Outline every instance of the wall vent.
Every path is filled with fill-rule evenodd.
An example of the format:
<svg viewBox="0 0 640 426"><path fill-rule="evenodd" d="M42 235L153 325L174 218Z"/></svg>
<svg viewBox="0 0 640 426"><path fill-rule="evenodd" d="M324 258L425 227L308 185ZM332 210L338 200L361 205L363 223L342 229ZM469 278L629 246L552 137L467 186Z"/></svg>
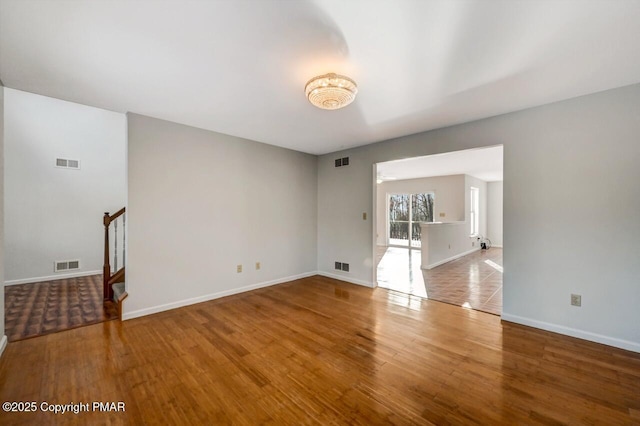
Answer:
<svg viewBox="0 0 640 426"><path fill-rule="evenodd" d="M342 271L349 272L349 265L348 263L340 262L336 262L338 261L334 262L334 266L336 270L340 270Z"/></svg>
<svg viewBox="0 0 640 426"><path fill-rule="evenodd" d="M68 260L66 261L58 261L54 262L54 272L63 272L67 271L80 269L80 261L78 260Z"/></svg>
<svg viewBox="0 0 640 426"><path fill-rule="evenodd" d="M349 157L342 157L344 158L335 159L334 163L336 168L337 167L348 166L349 164Z"/></svg>
<svg viewBox="0 0 640 426"><path fill-rule="evenodd" d="M56 167L60 168L75 169L77 170L80 169L80 160L68 159L60 158L56 158Z"/></svg>

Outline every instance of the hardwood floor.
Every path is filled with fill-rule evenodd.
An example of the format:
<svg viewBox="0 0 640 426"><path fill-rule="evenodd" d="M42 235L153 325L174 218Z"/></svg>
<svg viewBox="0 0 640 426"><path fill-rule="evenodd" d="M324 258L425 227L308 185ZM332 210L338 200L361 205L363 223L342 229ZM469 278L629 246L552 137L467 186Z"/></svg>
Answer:
<svg viewBox="0 0 640 426"><path fill-rule="evenodd" d="M112 321L9 344L0 361L0 400L60 404L72 402L125 402L126 412L36 413L0 413L0 424L275 424L600 424L607 425L640 424L640 354L634 353L500 321L496 316L379 288L371 289L317 276L120 323Z"/></svg>
<svg viewBox="0 0 640 426"><path fill-rule="evenodd" d="M116 306L109 301L105 307L103 300L102 275L80 277L25 284L5 286L5 332L10 342L56 332L86 325L114 319L118 317Z"/></svg>
<svg viewBox="0 0 640 426"><path fill-rule="evenodd" d="M421 270L421 250L395 247L378 247L378 257L377 280L380 287L398 291L438 301L474 309L498 315L502 314L502 248L492 248L488 250L481 250L429 270Z"/></svg>

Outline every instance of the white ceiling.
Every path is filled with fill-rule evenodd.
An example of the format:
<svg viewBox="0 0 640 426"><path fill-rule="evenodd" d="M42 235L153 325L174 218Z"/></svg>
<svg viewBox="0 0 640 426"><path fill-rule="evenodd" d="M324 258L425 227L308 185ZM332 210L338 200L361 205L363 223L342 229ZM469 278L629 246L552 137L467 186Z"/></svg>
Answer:
<svg viewBox="0 0 640 426"><path fill-rule="evenodd" d="M400 180L424 177L442 176L466 174L488 182L503 181L503 149L501 145L487 148L472 149L428 156L378 163L376 172L379 180Z"/></svg>
<svg viewBox="0 0 640 426"><path fill-rule="evenodd" d="M160 0L0 0L0 78L8 87L121 112L129 111L315 154L321 154L640 82L640 0L481 0L348 0L240 0L234 1ZM306 101L303 87L310 77L328 72L345 73L360 85L356 102L339 111L318 110Z"/></svg>

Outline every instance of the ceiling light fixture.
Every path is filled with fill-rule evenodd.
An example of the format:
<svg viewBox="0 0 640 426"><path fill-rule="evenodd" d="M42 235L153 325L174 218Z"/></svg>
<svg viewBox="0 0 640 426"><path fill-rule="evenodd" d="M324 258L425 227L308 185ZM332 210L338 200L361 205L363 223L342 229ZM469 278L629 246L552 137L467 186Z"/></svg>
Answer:
<svg viewBox="0 0 640 426"><path fill-rule="evenodd" d="M345 76L330 73L312 78L305 86L305 93L310 103L319 108L329 110L334 110L342 108L350 104L354 100L358 90L355 82L351 79Z"/></svg>

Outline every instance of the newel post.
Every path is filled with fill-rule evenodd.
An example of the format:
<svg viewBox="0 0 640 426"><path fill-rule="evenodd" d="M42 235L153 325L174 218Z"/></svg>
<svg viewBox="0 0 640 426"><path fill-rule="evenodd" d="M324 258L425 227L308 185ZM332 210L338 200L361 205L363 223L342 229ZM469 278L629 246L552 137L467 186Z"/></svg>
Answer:
<svg viewBox="0 0 640 426"><path fill-rule="evenodd" d="M112 296L111 293L111 289L109 285L109 282L111 271L109 256L109 234L110 216L108 212L104 213L103 223L105 228L104 247L104 254L103 277L103 292L104 300L110 300Z"/></svg>

